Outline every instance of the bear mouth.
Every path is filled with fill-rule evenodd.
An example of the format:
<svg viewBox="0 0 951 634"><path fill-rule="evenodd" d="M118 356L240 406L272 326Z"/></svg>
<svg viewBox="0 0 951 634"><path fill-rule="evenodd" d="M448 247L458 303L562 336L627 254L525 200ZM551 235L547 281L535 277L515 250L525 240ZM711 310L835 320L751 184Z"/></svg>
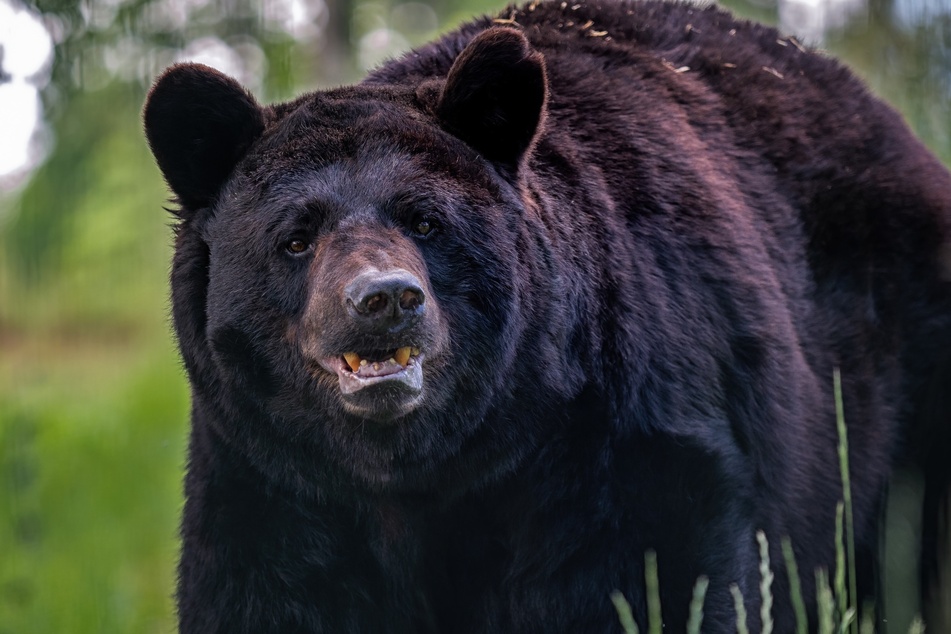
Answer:
<svg viewBox="0 0 951 634"><path fill-rule="evenodd" d="M418 393L422 388L422 364L425 356L418 347L405 346L389 351L368 351L360 353L353 351L346 352L339 356L325 359L322 365L328 370L337 374L341 391L345 395L353 394L371 386L382 385L404 388L411 392Z"/></svg>

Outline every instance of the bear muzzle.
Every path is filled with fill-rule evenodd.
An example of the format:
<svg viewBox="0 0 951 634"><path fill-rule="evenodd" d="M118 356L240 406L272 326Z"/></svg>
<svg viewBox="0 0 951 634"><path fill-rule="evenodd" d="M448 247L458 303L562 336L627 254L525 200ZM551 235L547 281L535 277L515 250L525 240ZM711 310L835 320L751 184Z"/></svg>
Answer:
<svg viewBox="0 0 951 634"><path fill-rule="evenodd" d="M426 309L425 296L421 282L409 271L399 268L386 271L371 269L356 276L345 288L343 293L346 310L356 329L372 334L395 334L410 328L417 324L423 317Z"/></svg>
<svg viewBox="0 0 951 634"><path fill-rule="evenodd" d="M439 311L428 302L426 286L412 273L402 268L379 269L368 267L358 272L342 286L335 308L328 308L335 324L336 340L333 344L326 340L320 345L326 352L316 359L323 370L337 376L341 397L350 410L372 418L392 418L413 409L423 397L423 365L432 337L428 330ZM327 321L321 331L326 332Z"/></svg>

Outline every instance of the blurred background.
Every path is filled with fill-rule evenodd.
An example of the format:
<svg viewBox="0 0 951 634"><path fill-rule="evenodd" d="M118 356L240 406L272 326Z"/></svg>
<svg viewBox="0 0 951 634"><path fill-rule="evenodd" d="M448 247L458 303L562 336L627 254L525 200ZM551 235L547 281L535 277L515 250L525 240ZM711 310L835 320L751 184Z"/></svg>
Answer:
<svg viewBox="0 0 951 634"><path fill-rule="evenodd" d="M171 237L166 190L141 134L140 109L151 79L167 65L180 60L202 61L237 77L264 102L289 98L304 90L353 81L369 68L475 15L503 8L497 0L126 0L0 0L0 634L65 633L169 633L175 631L173 592L188 410L187 387L170 332L167 279ZM947 164L951 159L951 0L729 0L724 4L741 15L765 21L847 60L878 94L898 107L919 135ZM905 631L912 616L906 594L914 589L913 540L897 541L889 556L900 565L889 575L894 631ZM913 533L916 488L913 480L898 482L896 535Z"/></svg>

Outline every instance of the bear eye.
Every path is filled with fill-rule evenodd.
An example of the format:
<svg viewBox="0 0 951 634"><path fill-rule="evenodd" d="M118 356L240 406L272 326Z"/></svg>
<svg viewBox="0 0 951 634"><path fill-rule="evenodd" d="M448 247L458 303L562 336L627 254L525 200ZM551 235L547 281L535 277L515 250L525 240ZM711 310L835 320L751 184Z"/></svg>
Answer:
<svg viewBox="0 0 951 634"><path fill-rule="evenodd" d="M300 239L294 239L287 243L285 248L291 255L299 255L306 252L310 247L309 243Z"/></svg>
<svg viewBox="0 0 951 634"><path fill-rule="evenodd" d="M426 237L435 231L437 225L434 221L427 218L421 218L414 226L413 230L418 236Z"/></svg>

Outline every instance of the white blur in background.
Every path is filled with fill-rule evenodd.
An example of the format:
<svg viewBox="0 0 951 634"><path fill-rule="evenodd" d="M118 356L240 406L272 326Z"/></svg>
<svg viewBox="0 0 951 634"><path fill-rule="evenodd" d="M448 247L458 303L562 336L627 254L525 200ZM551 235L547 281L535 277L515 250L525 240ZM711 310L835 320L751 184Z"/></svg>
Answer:
<svg viewBox="0 0 951 634"><path fill-rule="evenodd" d="M15 188L26 180L30 172L41 163L52 143L43 121L40 91L48 84L53 56L53 41L39 16L10 0L0 0L0 114L0 190Z"/></svg>
<svg viewBox="0 0 951 634"><path fill-rule="evenodd" d="M50 128L45 124L42 94L50 82L55 44L63 40L67 27L54 15L41 16L18 0L0 0L0 159L0 196L14 194L25 186L31 174L51 151L54 140ZM266 56L252 37L234 37L227 41L211 35L197 36L178 48L156 47L130 35L106 45L93 47L71 68L72 82L86 91L101 89L115 78L127 81L139 80L145 85L168 65L183 61L199 62L213 67L236 78L252 91L259 91L268 70ZM327 6L322 0L268 0L261 5L259 20L266 29L283 33L298 41L313 41L320 36L327 23ZM154 26L185 33L213 0L154 0L144 11L144 19ZM80 4L83 30L104 31L113 24L126 0L93 0Z"/></svg>

